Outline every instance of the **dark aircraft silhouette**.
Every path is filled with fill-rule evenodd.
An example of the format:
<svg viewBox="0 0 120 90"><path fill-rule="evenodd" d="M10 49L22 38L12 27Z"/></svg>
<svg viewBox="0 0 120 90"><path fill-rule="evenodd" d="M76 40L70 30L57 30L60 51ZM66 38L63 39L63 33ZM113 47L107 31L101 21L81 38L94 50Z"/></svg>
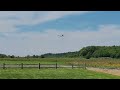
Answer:
<svg viewBox="0 0 120 90"><path fill-rule="evenodd" d="M60 37L64 37L63 33L62 35L57 35Z"/></svg>

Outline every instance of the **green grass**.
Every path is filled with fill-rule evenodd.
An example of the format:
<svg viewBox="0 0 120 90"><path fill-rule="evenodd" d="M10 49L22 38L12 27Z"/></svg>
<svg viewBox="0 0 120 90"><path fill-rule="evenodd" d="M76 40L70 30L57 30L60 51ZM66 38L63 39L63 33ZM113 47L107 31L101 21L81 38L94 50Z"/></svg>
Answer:
<svg viewBox="0 0 120 90"><path fill-rule="evenodd" d="M34 69L33 68L25 69L19 69L21 68L16 69L12 68L14 69L4 69L6 70L0 69L0 79L120 79L120 77L119 76L115 76L108 74L100 73L92 71L90 71L82 69L51 69L41 69L39 70L38 68ZM57 59L57 63L60 64L68 65L69 64L80 65L84 65L86 62L86 65L91 67L97 66L95 67L116 68L116 67L120 68L120 59L112 59L96 58L87 59L81 58L28 58L30 59L24 58L0 58L0 64L6 63L7 64L22 64L20 63L29 64L39 64L37 63L46 64L55 64Z"/></svg>
<svg viewBox="0 0 120 90"><path fill-rule="evenodd" d="M83 58L28 58L30 59L24 58L0 58L0 64L6 63L7 64L22 64L20 63L29 64L39 64L37 63L46 64L55 64L57 60L58 65L59 64L63 64L66 65L71 64L78 65L82 65L86 63L87 66L94 67L109 68L120 68L120 59L112 59L108 58L110 59L98 58L85 59Z"/></svg>
<svg viewBox="0 0 120 90"><path fill-rule="evenodd" d="M4 69L6 70L0 69L0 79L120 79L120 77L118 76L116 76L108 74L100 73L92 71L90 71L82 69L39 69L41 70L35 69L22 69L24 70L20 69Z"/></svg>
<svg viewBox="0 0 120 90"><path fill-rule="evenodd" d="M0 58L0 64L6 63L11 64L22 64L20 63L29 64L39 64L37 63L46 64L55 64L57 59L58 63L63 64L66 62L66 59L62 59L52 58L42 58L44 59L40 58L29 58L31 59L23 58Z"/></svg>

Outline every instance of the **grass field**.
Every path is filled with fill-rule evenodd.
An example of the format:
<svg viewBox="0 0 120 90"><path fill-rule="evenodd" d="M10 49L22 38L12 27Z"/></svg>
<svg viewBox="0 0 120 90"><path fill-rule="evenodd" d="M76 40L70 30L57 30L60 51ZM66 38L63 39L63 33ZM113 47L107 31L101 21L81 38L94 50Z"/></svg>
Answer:
<svg viewBox="0 0 120 90"><path fill-rule="evenodd" d="M20 63L29 64L39 64L37 63L46 64L55 64L57 62L59 64L69 65L71 64L78 65L82 65L86 63L86 64L88 67L92 67L107 68L120 68L120 59L113 59L107 58L109 59L99 58L86 59L80 58L29 58L31 59L23 58L12 58L14 59L8 58L4 58L2 59L2 57L0 60L0 64L6 63L7 64L22 64Z"/></svg>
<svg viewBox="0 0 120 90"><path fill-rule="evenodd" d="M1 67L0 72L0 79L120 79L120 77L108 74L96 72L95 71L91 71L83 69L65 69L41 69L39 70L38 68L36 69L31 68L27 69L8 69L2 69ZM90 59L76 58L28 58L30 59L24 58L1 58L0 60L0 64L6 63L7 64L22 64L20 63L28 64L39 64L37 63L46 64L55 64L57 62L58 64L62 64L66 65L71 64L77 65L81 65L86 63L86 65L90 67L94 67L111 68L120 68L120 59L107 59L101 58L93 59L95 58Z"/></svg>
<svg viewBox="0 0 120 90"><path fill-rule="evenodd" d="M3 70L4 69L0 70L0 79L120 79L120 77L118 76L111 75L102 73L94 72L95 71L90 71L82 69L56 69L58 70L54 69L40 69L42 70L34 69L23 69L25 70L19 69L9 69Z"/></svg>

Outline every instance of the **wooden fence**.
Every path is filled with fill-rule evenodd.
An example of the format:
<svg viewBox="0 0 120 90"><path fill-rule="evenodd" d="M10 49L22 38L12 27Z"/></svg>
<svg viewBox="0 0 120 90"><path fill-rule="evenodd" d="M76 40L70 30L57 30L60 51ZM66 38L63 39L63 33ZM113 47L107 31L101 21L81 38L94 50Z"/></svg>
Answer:
<svg viewBox="0 0 120 90"><path fill-rule="evenodd" d="M62 65L55 63L57 64L39 64L41 63L35 64L22 64L24 63L18 64L10 64L2 63L4 64L0 64L0 68L6 69L9 68L22 68L20 69L29 68L36 68L40 69L45 68L56 68L54 69L63 68L72 68L70 69L77 68L82 68L86 69L86 64L82 65L72 65L74 64L70 65Z"/></svg>

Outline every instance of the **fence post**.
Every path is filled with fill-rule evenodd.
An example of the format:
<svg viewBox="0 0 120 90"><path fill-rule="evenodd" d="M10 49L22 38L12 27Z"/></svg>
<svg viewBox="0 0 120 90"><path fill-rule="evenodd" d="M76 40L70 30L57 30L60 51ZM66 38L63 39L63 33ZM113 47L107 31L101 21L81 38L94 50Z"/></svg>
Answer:
<svg viewBox="0 0 120 90"><path fill-rule="evenodd" d="M21 63L21 69L23 69L23 63Z"/></svg>
<svg viewBox="0 0 120 90"><path fill-rule="evenodd" d="M86 69L86 64L85 62L84 69Z"/></svg>
<svg viewBox="0 0 120 90"><path fill-rule="evenodd" d="M39 70L41 67L40 66L40 62L39 65Z"/></svg>
<svg viewBox="0 0 120 90"><path fill-rule="evenodd" d="M73 63L72 65L72 70L73 68Z"/></svg>
<svg viewBox="0 0 120 90"><path fill-rule="evenodd" d="M56 64L56 70L57 68L57 62Z"/></svg>
<svg viewBox="0 0 120 90"><path fill-rule="evenodd" d="M5 69L5 63L3 63L3 69Z"/></svg>

